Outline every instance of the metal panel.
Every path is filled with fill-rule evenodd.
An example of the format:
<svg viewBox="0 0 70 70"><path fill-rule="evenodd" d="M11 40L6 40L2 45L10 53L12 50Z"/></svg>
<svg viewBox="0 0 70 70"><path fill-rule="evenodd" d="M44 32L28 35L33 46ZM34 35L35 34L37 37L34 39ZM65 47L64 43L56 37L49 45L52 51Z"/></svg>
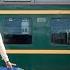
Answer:
<svg viewBox="0 0 70 70"><path fill-rule="evenodd" d="M70 2L70 0L35 0L36 3L42 2L41 3L45 2L49 2L52 3L50 2L54 3L58 2L59 3L65 3Z"/></svg>
<svg viewBox="0 0 70 70"><path fill-rule="evenodd" d="M5 1L24 1L27 2L32 0L2 0Z"/></svg>

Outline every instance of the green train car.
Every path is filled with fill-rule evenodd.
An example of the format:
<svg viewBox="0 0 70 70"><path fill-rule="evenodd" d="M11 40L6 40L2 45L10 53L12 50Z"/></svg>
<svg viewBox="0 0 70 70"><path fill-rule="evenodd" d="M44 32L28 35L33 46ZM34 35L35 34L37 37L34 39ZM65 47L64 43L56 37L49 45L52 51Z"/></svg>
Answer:
<svg viewBox="0 0 70 70"><path fill-rule="evenodd" d="M0 17L0 30L2 34L3 40L5 44L7 50L70 50L70 15L47 15L49 14L44 15L40 14L42 15L18 15L20 14L14 15L10 15L12 14L5 15L1 14ZM22 53L20 54L16 52L15 54L11 53L13 54L8 54L11 61L12 62L16 63L18 67L19 67L25 70L44 70L42 69L47 70L69 70L70 68L70 56L68 53L67 56L64 52L64 54L26 54ZM4 66L3 62L1 59L0 65L3 66Z"/></svg>
<svg viewBox="0 0 70 70"><path fill-rule="evenodd" d="M8 55L10 60L10 61L17 64L17 67L21 68L23 70L70 70L70 38L70 14L61 14L60 12L57 14L26 14L0 14L0 32L1 32L5 46L8 52L9 49ZM16 10L14 11L21 10L52 10L56 11L57 10L65 10L69 11L70 9L70 1L68 0L61 0L57 1L53 0L0 0L0 13L1 13L1 10L5 12L5 10ZM0 61L0 67L5 66L4 62L1 58ZM37 52L31 53L29 51L30 50L34 51L37 50ZM15 50L22 51L24 51L22 52L16 52ZM29 52L24 53L27 49L28 51ZM54 52L50 52L54 50L56 52L52 53ZM45 51L46 49L46 52L44 53L42 53ZM66 50L66 52L64 52L62 51ZM48 51L48 50L50 50L49 54ZM63 53L60 53L61 50ZM41 50L43 50L43 52L40 51ZM39 51L40 53L36 53ZM13 52L14 49L15 52ZM58 54L57 52L58 50ZM68 50L68 54L67 52Z"/></svg>

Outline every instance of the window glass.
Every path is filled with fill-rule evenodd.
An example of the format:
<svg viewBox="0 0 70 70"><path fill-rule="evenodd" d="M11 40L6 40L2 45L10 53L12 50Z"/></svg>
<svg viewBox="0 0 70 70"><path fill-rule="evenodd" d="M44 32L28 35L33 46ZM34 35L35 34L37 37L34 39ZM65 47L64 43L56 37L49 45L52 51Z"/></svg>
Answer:
<svg viewBox="0 0 70 70"><path fill-rule="evenodd" d="M8 44L31 44L32 42L32 34L31 27L32 29L31 24L31 19L30 18L18 17L5 17L4 20L3 24L4 26L4 33L3 31L4 35L4 42Z"/></svg>
<svg viewBox="0 0 70 70"><path fill-rule="evenodd" d="M50 23L51 29L51 39L52 43L59 44L70 44L70 19L68 18L52 18L51 25Z"/></svg>

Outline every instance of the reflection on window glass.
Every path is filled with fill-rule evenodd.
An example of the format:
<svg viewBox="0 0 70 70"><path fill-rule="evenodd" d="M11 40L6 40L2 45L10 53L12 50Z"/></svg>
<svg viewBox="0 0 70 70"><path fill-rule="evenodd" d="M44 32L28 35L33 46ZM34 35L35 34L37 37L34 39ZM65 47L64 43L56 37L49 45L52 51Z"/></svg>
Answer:
<svg viewBox="0 0 70 70"><path fill-rule="evenodd" d="M4 26L4 43L11 44L31 44L32 42L32 38L31 27L32 29L31 24L31 19L30 18L18 17L5 17L3 24Z"/></svg>
<svg viewBox="0 0 70 70"><path fill-rule="evenodd" d="M51 24L51 42L57 44L70 44L70 19L68 18L53 18Z"/></svg>
<svg viewBox="0 0 70 70"><path fill-rule="evenodd" d="M67 43L67 34L65 33L59 32L61 33L52 33L52 42L54 43L63 44Z"/></svg>
<svg viewBox="0 0 70 70"><path fill-rule="evenodd" d="M21 30L22 34L30 34L30 29L29 24L29 20L25 19L26 20L22 20L21 27L22 32Z"/></svg>
<svg viewBox="0 0 70 70"><path fill-rule="evenodd" d="M70 44L70 31L68 34L68 44Z"/></svg>

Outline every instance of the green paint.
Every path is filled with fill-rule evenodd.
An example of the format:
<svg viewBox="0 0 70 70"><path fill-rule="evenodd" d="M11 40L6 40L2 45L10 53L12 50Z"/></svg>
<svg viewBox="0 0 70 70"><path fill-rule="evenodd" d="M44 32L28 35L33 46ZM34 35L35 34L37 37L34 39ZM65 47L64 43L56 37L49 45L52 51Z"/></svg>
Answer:
<svg viewBox="0 0 70 70"><path fill-rule="evenodd" d="M28 55L22 54L23 55L11 54L13 55L9 55L11 62L16 63L18 67L23 68L26 70L70 70L70 55L50 55L52 54L48 55L39 55L37 54L33 55L29 54L31 55L26 54ZM0 65L4 66L3 65L5 64L1 64L4 62L2 61L0 61Z"/></svg>
<svg viewBox="0 0 70 70"><path fill-rule="evenodd" d="M58 9L63 10L70 10L70 5L0 5L0 9L3 10L8 10L9 8L9 10L13 9L14 10L19 10L17 9L22 10L54 10L52 9L56 10L60 10Z"/></svg>
<svg viewBox="0 0 70 70"><path fill-rule="evenodd" d="M4 23L3 24L4 18L5 16L9 16L7 17L12 16L16 17L19 16L17 17L22 16L33 19L31 20L32 28L32 44L20 44L22 45L18 44L7 44L9 45L5 44L5 45L7 49L61 49L59 50L64 49L70 49L70 45L57 45L53 44L52 46L51 39L50 26L51 19L54 17L61 18L70 18L70 15L0 15L0 18L1 22L0 20L1 32L5 31L4 30L3 28L5 27L3 27ZM45 21L41 22L37 22L38 17L39 18L44 18L47 20L44 22Z"/></svg>
<svg viewBox="0 0 70 70"><path fill-rule="evenodd" d="M33 41L31 45L22 45L24 44L20 45L16 44L9 45L5 45L7 49L52 49L50 50L57 49L61 49L59 50L64 49L62 50L67 49L68 49L69 51L70 47L69 45L66 46L62 45L58 46L60 45L56 46L57 45L51 45L50 36L50 29L49 25L51 21L51 18L54 17L65 18L65 17L69 18L70 16L70 15L23 15L25 17L30 17L32 20L32 24L31 22L32 26L32 37ZM70 70L70 55L58 55L60 54L56 55L52 54L53 55L49 54L51 55L47 54L46 55L40 54L42 55L37 54L33 55L29 54L9 54L9 59L10 57L11 62L16 63L18 67L23 68L26 70ZM3 17L6 16L17 16L15 17L23 16L21 15L0 15L0 24L2 27L2 22L4 21ZM42 17L43 19L43 17L47 19L47 21L45 22L40 22L42 23L38 22L37 21L37 16L38 18ZM2 63L4 63L1 59L0 62L0 66L1 66L5 65Z"/></svg>

